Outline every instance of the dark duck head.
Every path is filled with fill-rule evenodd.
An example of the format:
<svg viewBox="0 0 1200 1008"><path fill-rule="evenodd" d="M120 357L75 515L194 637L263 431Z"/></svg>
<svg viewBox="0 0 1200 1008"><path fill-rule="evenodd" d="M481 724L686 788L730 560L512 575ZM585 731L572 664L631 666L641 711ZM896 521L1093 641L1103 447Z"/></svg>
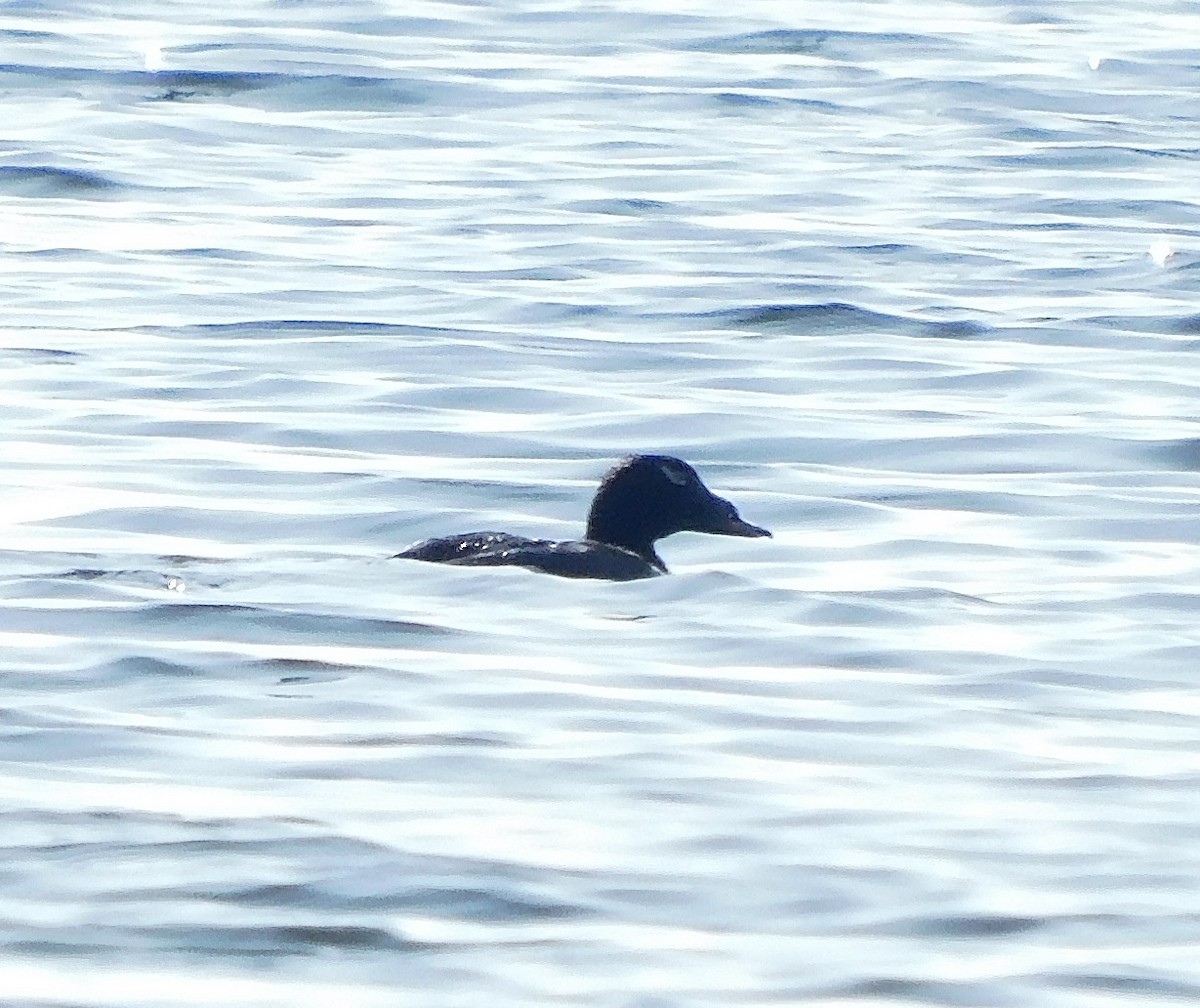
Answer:
<svg viewBox="0 0 1200 1008"><path fill-rule="evenodd" d="M732 503L712 493L689 464L675 457L660 455L636 455L624 460L607 473L596 492L588 516L585 539L618 547L637 555L660 572L666 572L666 566L653 548L656 541L677 532L688 531L743 537L770 537L770 531L744 521Z"/></svg>

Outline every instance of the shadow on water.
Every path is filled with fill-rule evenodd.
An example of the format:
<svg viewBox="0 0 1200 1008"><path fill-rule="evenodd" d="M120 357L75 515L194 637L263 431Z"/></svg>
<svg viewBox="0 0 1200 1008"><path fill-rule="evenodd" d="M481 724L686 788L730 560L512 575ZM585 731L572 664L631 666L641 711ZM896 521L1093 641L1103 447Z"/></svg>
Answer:
<svg viewBox="0 0 1200 1008"><path fill-rule="evenodd" d="M968 339L984 337L993 332L990 327L970 319L935 321L882 313L847 303L832 302L817 304L767 304L723 309L691 316L762 334L818 335L861 332L890 332L904 335L954 339Z"/></svg>
<svg viewBox="0 0 1200 1008"><path fill-rule="evenodd" d="M22 166L18 165L0 166L0 192L6 195L30 198L93 198L101 196L112 196L134 191L137 187L124 183L98 172L45 165Z"/></svg>
<svg viewBox="0 0 1200 1008"><path fill-rule="evenodd" d="M908 53L917 47L923 52L946 51L960 48L943 36L894 32L883 33L818 29L775 29L728 36L711 38L692 43L687 48L708 52L731 54L824 56L835 59L863 58L884 49Z"/></svg>
<svg viewBox="0 0 1200 1008"><path fill-rule="evenodd" d="M1153 459L1157 459L1169 469L1190 472L1200 472L1200 439L1189 438L1173 441L1162 442L1148 447L1147 454Z"/></svg>
<svg viewBox="0 0 1200 1008"><path fill-rule="evenodd" d="M269 99L269 103L314 110L369 111L424 104L431 99L426 88L392 78L333 74L302 75L267 72L164 71L139 74L140 81L163 88L149 99L165 102L209 98L233 99L256 95Z"/></svg>

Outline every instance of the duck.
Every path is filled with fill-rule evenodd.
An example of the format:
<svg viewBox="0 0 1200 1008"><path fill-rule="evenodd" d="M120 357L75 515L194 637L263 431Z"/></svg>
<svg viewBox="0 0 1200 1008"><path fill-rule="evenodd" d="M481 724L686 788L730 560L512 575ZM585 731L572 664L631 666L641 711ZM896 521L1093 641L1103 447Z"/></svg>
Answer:
<svg viewBox="0 0 1200 1008"><path fill-rule="evenodd" d="M562 541L535 539L503 532L481 531L426 539L413 544L392 558L477 567L513 566L563 577L628 581L668 574L667 566L654 548L657 540L685 531L750 538L771 537L771 531L744 521L733 504L709 490L691 464L670 455L635 454L620 461L603 478L592 501L583 539Z"/></svg>

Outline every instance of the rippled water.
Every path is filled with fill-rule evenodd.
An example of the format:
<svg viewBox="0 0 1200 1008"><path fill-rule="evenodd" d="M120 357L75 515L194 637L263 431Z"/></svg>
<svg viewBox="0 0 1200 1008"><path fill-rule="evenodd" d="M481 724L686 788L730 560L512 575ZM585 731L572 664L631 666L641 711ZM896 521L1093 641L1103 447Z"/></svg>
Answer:
<svg viewBox="0 0 1200 1008"><path fill-rule="evenodd" d="M741 4L488 2L160 4L153 23L78 0L28 0L0 8L7 132L0 144L4 550L0 552L1 986L5 1005L613 1006L852 1005L1104 1006L1190 1003L1200 997L1197 824L1200 817L1198 299L1200 15L1194 2ZM680 535L662 544L672 577L615 585L386 559L417 537L480 528L576 536L598 477L631 450L681 454L773 541Z"/></svg>

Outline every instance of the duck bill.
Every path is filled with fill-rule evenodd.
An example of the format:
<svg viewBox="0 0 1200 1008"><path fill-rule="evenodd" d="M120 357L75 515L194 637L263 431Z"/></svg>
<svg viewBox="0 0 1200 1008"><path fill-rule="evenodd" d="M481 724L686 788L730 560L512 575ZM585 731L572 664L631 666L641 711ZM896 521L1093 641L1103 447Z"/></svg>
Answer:
<svg viewBox="0 0 1200 1008"><path fill-rule="evenodd" d="M767 529L750 524L739 517L730 519L720 527L712 530L714 533L732 536L756 538L761 537L771 537L772 533Z"/></svg>

